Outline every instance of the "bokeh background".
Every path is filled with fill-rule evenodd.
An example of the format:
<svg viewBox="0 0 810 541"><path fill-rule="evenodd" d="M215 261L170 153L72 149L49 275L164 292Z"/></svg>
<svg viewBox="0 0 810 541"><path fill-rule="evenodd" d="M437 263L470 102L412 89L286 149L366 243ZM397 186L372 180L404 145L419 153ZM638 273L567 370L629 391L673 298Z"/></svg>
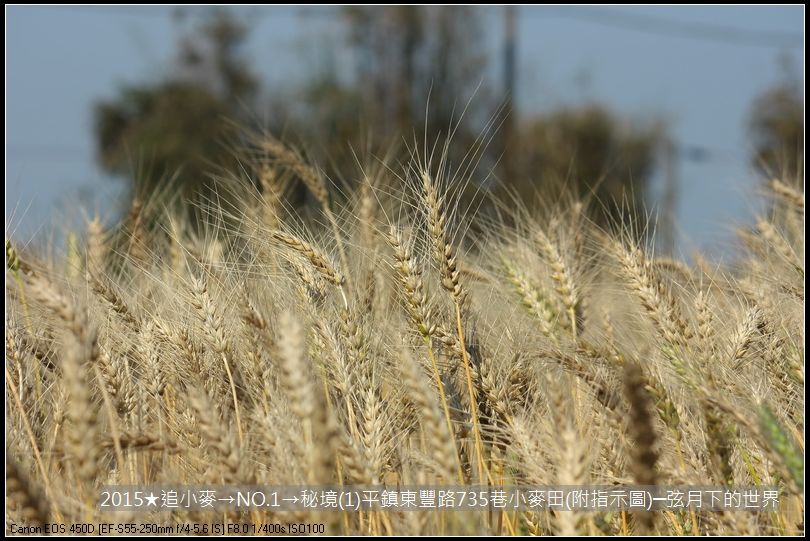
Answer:
<svg viewBox="0 0 810 541"><path fill-rule="evenodd" d="M168 178L194 192L210 182L209 173L233 166L231 123L255 129L266 129L301 147L339 184L350 184L357 175L354 153L365 157L405 153L415 134L440 137L455 125L454 152L462 153L483 139L487 145L473 180L478 187L515 193L529 204L561 185L658 214L660 248L687 257L695 249L723 255L733 235L733 226L751 219L763 180L774 176L803 178L804 6L636 7L183 7L11 7L6 7L6 230L21 240L53 239L97 213L109 224L125 213L135 190L153 190Z"/></svg>

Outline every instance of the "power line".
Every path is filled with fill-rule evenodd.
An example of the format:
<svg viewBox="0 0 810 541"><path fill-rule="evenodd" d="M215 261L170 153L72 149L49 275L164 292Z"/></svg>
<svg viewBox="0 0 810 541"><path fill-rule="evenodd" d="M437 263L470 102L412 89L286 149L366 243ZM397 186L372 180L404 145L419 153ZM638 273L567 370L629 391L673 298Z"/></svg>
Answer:
<svg viewBox="0 0 810 541"><path fill-rule="evenodd" d="M221 7L213 5L205 6L108 6L100 5L80 6L53 5L49 6L25 6L33 9L67 11L76 14L89 13L87 14L128 16L150 18L170 18L179 14L212 12ZM251 16L264 16L268 15L295 16L305 14L310 10L306 8L290 6L272 6L272 14L268 8L264 8L260 11L254 9L255 13L251 13ZM243 10L250 10L254 6L227 6L231 7L238 7Z"/></svg>
<svg viewBox="0 0 810 541"><path fill-rule="evenodd" d="M745 153L725 148L713 147L700 144L680 143L673 142L673 152L675 157L682 161L695 164L718 163L733 163L746 162L748 158Z"/></svg>
<svg viewBox="0 0 810 541"><path fill-rule="evenodd" d="M526 16L533 17L552 16L579 20L605 26L646 33L650 34L747 46L781 48L802 48L804 44L804 33L746 28L719 24L666 18L658 16L612 9L593 7L579 7L575 9L566 9L550 7L543 7L541 12L527 12Z"/></svg>
<svg viewBox="0 0 810 541"><path fill-rule="evenodd" d="M745 28L730 25L673 19L658 16L606 8L574 6L569 8L549 6L543 6L536 10L529 11L524 6L519 17L536 19L550 17L556 17L582 21L609 27L663 36L724 43L734 45L776 48L804 48L804 34L798 32ZM310 7L300 9L299 14L304 16L324 18L333 18L335 13L329 8ZM483 14L494 17L501 17L500 10L486 10Z"/></svg>
<svg viewBox="0 0 810 541"><path fill-rule="evenodd" d="M68 12L76 14L89 13L87 14L110 15L120 15L142 17L165 18L173 15L174 11L162 9L148 9L131 6L105 6L101 5L81 6L55 5L45 6L27 6L25 7L41 10L46 10Z"/></svg>
<svg viewBox="0 0 810 541"><path fill-rule="evenodd" d="M87 158L95 152L93 148L68 145L56 143L52 144L48 143L7 143L5 150L5 156L7 161L31 161L53 163L86 163L93 160Z"/></svg>
<svg viewBox="0 0 810 541"><path fill-rule="evenodd" d="M536 19L554 17L576 20L608 27L656 35L745 46L775 48L804 48L804 33L784 31L748 28L698 21L689 21L622 10L579 6L569 7L542 6L537 10L522 9L521 17ZM200 11L217 7L190 6L165 9L160 8L99 6L30 6L37 9L43 9L116 15L162 18L174 16L178 10ZM320 7L266 6L254 11L250 17L287 16L302 16L335 20L334 8ZM486 11L487 15L500 17L500 12Z"/></svg>

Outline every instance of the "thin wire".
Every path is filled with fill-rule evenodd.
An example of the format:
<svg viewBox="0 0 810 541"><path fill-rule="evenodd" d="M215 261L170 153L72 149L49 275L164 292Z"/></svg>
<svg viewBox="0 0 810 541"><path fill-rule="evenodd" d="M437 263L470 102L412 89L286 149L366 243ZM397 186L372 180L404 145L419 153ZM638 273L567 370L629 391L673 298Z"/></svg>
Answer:
<svg viewBox="0 0 810 541"><path fill-rule="evenodd" d="M550 6L544 6L536 10L522 9L521 17L535 19L554 17L572 19L614 28L670 37L723 43L731 45L776 48L804 48L804 33L748 28L712 23L667 18L659 16L605 8L576 6L569 8ZM180 10L199 11L217 8L200 6L173 7L169 9L148 9L133 7L96 6L29 6L38 9L44 9L105 14L163 18L174 15ZM250 15L256 18L275 16L298 16L327 19L337 21L333 8L319 7L266 6ZM484 15L502 17L498 11L483 10Z"/></svg>
<svg viewBox="0 0 810 541"><path fill-rule="evenodd" d="M747 28L711 23L673 19L641 13L633 13L621 10L592 7L579 7L575 9L566 9L551 7L544 7L537 11L524 11L522 16L530 18L540 18L550 16L573 19L611 27L657 35L688 39L719 42L736 45L779 48L802 48L804 44L804 33Z"/></svg>

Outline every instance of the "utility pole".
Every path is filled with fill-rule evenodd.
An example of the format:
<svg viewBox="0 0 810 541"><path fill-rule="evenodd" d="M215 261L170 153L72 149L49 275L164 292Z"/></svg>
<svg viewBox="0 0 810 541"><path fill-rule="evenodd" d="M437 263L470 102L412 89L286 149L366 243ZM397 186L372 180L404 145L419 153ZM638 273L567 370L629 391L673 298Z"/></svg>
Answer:
<svg viewBox="0 0 810 541"><path fill-rule="evenodd" d="M514 100L515 92L516 70L516 47L515 43L516 33L516 27L515 6L511 5L504 6L505 26L504 57L504 89L507 99Z"/></svg>
<svg viewBox="0 0 810 541"><path fill-rule="evenodd" d="M675 242L675 212L677 203L678 191L677 165L678 149L672 138L667 137L663 144L662 157L664 172L664 187L661 201L659 230L662 252L670 255L674 254Z"/></svg>
<svg viewBox="0 0 810 541"><path fill-rule="evenodd" d="M504 38L503 53L504 101L509 104L501 129L501 133L504 173L507 177L511 177L515 169L514 158L509 152L514 143L514 136L516 120L516 18L516 7L508 4L504 9Z"/></svg>

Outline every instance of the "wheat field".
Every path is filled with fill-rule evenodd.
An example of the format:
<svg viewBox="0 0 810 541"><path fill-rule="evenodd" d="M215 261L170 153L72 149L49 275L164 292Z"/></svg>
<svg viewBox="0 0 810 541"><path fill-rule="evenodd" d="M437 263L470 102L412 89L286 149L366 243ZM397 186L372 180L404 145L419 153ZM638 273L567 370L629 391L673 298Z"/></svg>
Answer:
<svg viewBox="0 0 810 541"><path fill-rule="evenodd" d="M157 198L137 198L122 225L113 229L93 220L61 257L33 253L7 237L6 320L6 526L93 523L323 523L327 533L377 535L575 535L787 535L804 533L804 194L787 181L772 181L763 192L767 211L753 224L739 224L739 245L728 263L718 264L711 254L695 255L691 264L659 254L645 234L656 226L600 228L588 218L591 201L565 197L531 213L520 202L488 200L489 213L463 203L459 193L470 181L466 170L426 150L404 165L366 168L352 191L337 192L322 171L276 139L266 137L253 157L259 190L240 194L240 205L206 205L204 227L196 227ZM451 485L615 485L778 486L782 505L772 512L667 511L651 513L523 511L223 512L106 512L97 506L102 485ZM296 214L284 198L297 183L304 185L318 210Z"/></svg>

